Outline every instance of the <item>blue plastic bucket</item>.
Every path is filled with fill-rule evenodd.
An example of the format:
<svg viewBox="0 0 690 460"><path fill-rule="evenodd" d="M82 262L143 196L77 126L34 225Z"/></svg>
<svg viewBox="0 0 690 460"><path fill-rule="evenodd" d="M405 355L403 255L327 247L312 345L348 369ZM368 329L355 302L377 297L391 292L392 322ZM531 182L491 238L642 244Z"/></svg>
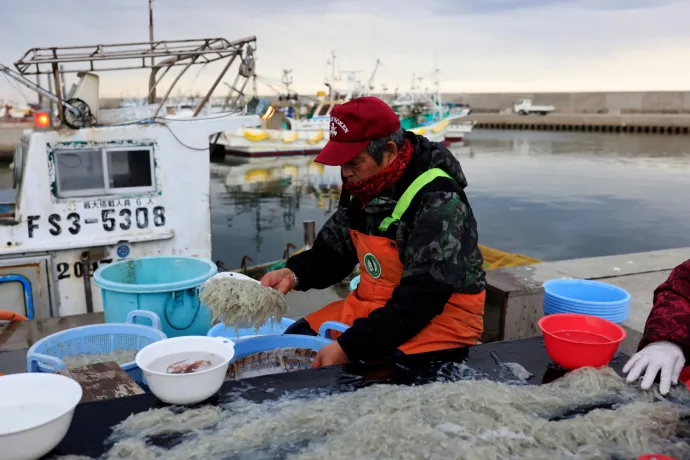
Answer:
<svg viewBox="0 0 690 460"><path fill-rule="evenodd" d="M111 352L119 349L139 351L150 344L168 338L160 329L161 323L157 315L151 312L134 310L127 315L124 324L98 324L71 328L48 336L35 343L27 352L27 372L40 372L51 373L65 369L66 365L62 358L69 356L87 354L102 354ZM120 365L136 383L145 383L143 373L134 360ZM143 318L150 319L152 327L134 324L136 318Z"/></svg>
<svg viewBox="0 0 690 460"><path fill-rule="evenodd" d="M317 351L334 341L326 337L327 331L334 330L343 332L350 327L342 323L331 321L323 323L323 324L318 332L318 336L312 336L293 334L289 334L279 335L275 334L251 337L241 339L234 344L235 354L231 362L235 362L248 356L257 353L269 351L279 348L302 348Z"/></svg>
<svg viewBox="0 0 690 460"><path fill-rule="evenodd" d="M154 312L160 317L163 331L168 337L195 335L206 335L211 326L212 316L210 310L199 302L199 287L218 271L213 261L193 257L171 256L156 256L121 261L100 267L94 274L94 283L101 288L105 321L109 323L124 322L129 312L136 309Z"/></svg>
<svg viewBox="0 0 690 460"><path fill-rule="evenodd" d="M234 341L245 338L257 336L283 334L288 327L296 321L288 318L283 318L279 324L270 319L268 323L262 326L257 331L253 328L240 328L237 333L232 327L226 327L222 322L215 325L208 331L207 336L212 337L224 337Z"/></svg>
<svg viewBox="0 0 690 460"><path fill-rule="evenodd" d="M544 314L567 313L577 313L600 317L619 324L626 320L629 314L631 296L627 291L619 287L598 281L575 279L555 279L544 283L545 294L544 301Z"/></svg>

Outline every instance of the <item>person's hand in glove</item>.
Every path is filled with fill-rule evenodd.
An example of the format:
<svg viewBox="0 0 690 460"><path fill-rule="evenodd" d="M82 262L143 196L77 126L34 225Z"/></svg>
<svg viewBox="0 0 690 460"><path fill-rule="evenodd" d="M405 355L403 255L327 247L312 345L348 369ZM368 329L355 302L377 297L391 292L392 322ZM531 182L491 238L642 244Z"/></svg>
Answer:
<svg viewBox="0 0 690 460"><path fill-rule="evenodd" d="M646 369L643 380L642 378L641 388L646 391L651 387L658 373L661 372L660 391L662 395L666 395L670 390L671 385L677 385L680 373L684 366L685 362L684 354L681 348L674 343L663 341L651 343L638 352L626 363L623 369L623 373L629 373L627 377L626 381L630 383L638 379Z"/></svg>

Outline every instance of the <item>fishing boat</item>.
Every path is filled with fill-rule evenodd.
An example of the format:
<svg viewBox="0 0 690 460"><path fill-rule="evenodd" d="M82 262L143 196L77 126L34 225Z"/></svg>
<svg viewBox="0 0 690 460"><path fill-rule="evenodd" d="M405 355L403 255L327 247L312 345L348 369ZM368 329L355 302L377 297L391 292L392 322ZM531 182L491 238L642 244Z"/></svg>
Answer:
<svg viewBox="0 0 690 460"><path fill-rule="evenodd" d="M21 121L31 117L35 113L35 108L28 105L24 105L13 103L6 103L2 100L0 100L0 121Z"/></svg>
<svg viewBox="0 0 690 460"><path fill-rule="evenodd" d="M253 158L317 154L328 143L330 127L330 115L333 107L357 97L369 95L372 84L379 62L376 65L367 85L362 84L356 77L357 72L336 70L336 55L333 53L328 63L332 65L332 74L325 79L325 84L329 89L328 93L321 91L317 92L317 101L311 107L306 116L302 117L299 110L294 110L297 101L290 97L293 93L290 89L291 79L284 74L283 82L286 86L287 98L279 102L284 102L283 106L259 125L249 129L226 131L218 138L217 145L223 148L227 155L238 157Z"/></svg>
<svg viewBox="0 0 690 460"><path fill-rule="evenodd" d="M421 91L421 78L413 76L410 91L400 95L396 94L389 104L400 118L402 127L417 134L422 135L435 142L451 143L463 141L466 135L470 133L476 123L471 121L462 121L470 112L470 107L444 103L440 91L439 70L435 69L435 92Z"/></svg>
<svg viewBox="0 0 690 460"><path fill-rule="evenodd" d="M0 64L0 72L40 94L56 108L58 116L53 118L50 110L37 111L32 129L25 130L14 157L14 188L0 191L0 239L4 247L0 257L0 295L12 311L31 320L103 311L102 300L92 281L92 275L99 266L121 260L153 255L182 255L211 258L210 219L209 139L217 133L256 125L268 104L257 101L243 107L243 94L237 94L230 104L232 111L210 117L199 116L220 81L227 73L233 60L240 63L237 78L247 80L251 75L256 37L234 41L213 38L70 47L32 48L14 64L15 70ZM105 71L139 69L151 70L150 104L105 110L99 107L99 73ZM173 119L166 117L163 108L180 76L192 65L204 65L212 62L227 63L194 112L188 117ZM49 91L35 84L29 77L47 75L58 89L64 76L75 73L78 79L68 94ZM161 98L155 98L155 92L163 76L176 69L182 70Z"/></svg>
<svg viewBox="0 0 690 460"><path fill-rule="evenodd" d="M471 133L474 127L477 123L476 119L475 121L461 121L448 124L445 134L445 142L450 143L455 143L464 141L469 133Z"/></svg>

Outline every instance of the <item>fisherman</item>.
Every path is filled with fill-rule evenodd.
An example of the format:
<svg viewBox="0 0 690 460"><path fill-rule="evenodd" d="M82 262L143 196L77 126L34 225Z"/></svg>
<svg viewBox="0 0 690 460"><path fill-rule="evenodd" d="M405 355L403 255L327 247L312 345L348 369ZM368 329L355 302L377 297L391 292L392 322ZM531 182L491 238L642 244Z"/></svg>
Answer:
<svg viewBox="0 0 690 460"><path fill-rule="evenodd" d="M646 390L650 388L660 372L660 393L666 395L670 390L671 385L678 384L680 374L690 354L690 260L687 260L674 269L667 280L654 291L654 304L647 319L642 339L638 347L638 352L624 365L623 372L628 374L627 381L632 382L638 379L644 371L645 373L641 383L641 388Z"/></svg>
<svg viewBox="0 0 690 460"><path fill-rule="evenodd" d="M442 145L402 129L399 118L387 104L375 97L361 97L333 107L330 122L330 140L314 161L322 164L341 167L343 186L338 208L318 233L312 248L291 257L284 268L265 274L261 284L286 292L293 290L324 289L344 279L360 263L360 284L346 299L334 302L294 323L284 333L314 335L326 321L336 321L351 327L343 333L331 330L332 341L317 354L313 367L341 364L351 361L369 361L387 358L401 353L412 354L477 344L483 331L485 280L482 255L478 247L477 224L464 191L467 182L458 160Z"/></svg>

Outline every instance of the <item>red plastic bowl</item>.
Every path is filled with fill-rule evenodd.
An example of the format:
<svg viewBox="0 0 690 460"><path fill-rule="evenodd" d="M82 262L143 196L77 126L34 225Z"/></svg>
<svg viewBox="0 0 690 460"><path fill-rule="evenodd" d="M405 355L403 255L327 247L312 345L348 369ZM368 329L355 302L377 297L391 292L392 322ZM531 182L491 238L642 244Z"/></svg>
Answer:
<svg viewBox="0 0 690 460"><path fill-rule="evenodd" d="M656 454L644 454L646 455L639 456L637 460L678 460L676 459L668 456Z"/></svg>
<svg viewBox="0 0 690 460"><path fill-rule="evenodd" d="M571 370L589 366L598 368L607 365L613 358L620 344L626 336L625 330L620 326L610 321L597 317L583 314L563 313L545 316L538 321L538 326L543 332L545 348L552 360L563 368Z"/></svg>

